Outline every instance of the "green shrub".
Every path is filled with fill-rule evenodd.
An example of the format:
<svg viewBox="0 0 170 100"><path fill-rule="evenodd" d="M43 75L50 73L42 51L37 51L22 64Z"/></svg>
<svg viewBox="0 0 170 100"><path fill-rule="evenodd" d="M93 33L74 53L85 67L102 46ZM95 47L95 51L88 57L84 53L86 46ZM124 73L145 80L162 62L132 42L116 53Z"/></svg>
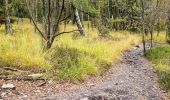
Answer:
<svg viewBox="0 0 170 100"><path fill-rule="evenodd" d="M98 70L97 66L96 68L96 63L92 57L88 55L83 52L81 52L74 48L64 47L56 47L52 56L52 59L55 72L56 70L58 71L57 75L60 80L68 80L75 81L79 80L79 81L83 80L86 76L91 75L96 75Z"/></svg>
<svg viewBox="0 0 170 100"><path fill-rule="evenodd" d="M133 32L138 32L136 33L140 32L140 28L136 27L132 27L134 28L130 28L130 31Z"/></svg>
<svg viewBox="0 0 170 100"><path fill-rule="evenodd" d="M170 60L170 46L161 46L156 48L155 48L148 51L146 55L149 60L153 62L153 63L157 65L161 63L163 64L167 64L170 62L167 60Z"/></svg>
<svg viewBox="0 0 170 100"><path fill-rule="evenodd" d="M105 36L109 35L110 31L108 28L103 25L99 25L101 26L98 26L99 35L101 36Z"/></svg>
<svg viewBox="0 0 170 100"><path fill-rule="evenodd" d="M163 87L164 87L168 90L170 90L170 72L163 71L159 73L160 77L160 81Z"/></svg>

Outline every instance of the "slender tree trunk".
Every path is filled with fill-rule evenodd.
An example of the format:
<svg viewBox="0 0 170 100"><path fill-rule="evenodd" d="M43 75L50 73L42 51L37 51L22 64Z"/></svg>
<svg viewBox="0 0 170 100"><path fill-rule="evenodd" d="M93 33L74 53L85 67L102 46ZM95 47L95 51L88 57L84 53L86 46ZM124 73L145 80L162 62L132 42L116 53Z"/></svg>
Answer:
<svg viewBox="0 0 170 100"><path fill-rule="evenodd" d="M143 29L142 38L143 46L143 50L144 56L146 53L146 48L145 44L146 46L145 37L145 23L143 21Z"/></svg>
<svg viewBox="0 0 170 100"><path fill-rule="evenodd" d="M142 0L140 0L142 9L141 15L142 13L142 34L143 48L143 53L145 56L146 52L146 48L145 35L146 37L145 31L146 27L145 26L145 12L144 1Z"/></svg>
<svg viewBox="0 0 170 100"><path fill-rule="evenodd" d="M8 5L9 7L8 2L8 0L5 0L5 27L7 35L9 33L13 34L12 33L13 31L12 30L12 26L10 22L9 11Z"/></svg>
<svg viewBox="0 0 170 100"><path fill-rule="evenodd" d="M158 17L157 29L157 36L159 36L160 30L160 21Z"/></svg>
<svg viewBox="0 0 170 100"><path fill-rule="evenodd" d="M91 24L92 32L94 29L94 20L95 19L91 18Z"/></svg>
<svg viewBox="0 0 170 100"><path fill-rule="evenodd" d="M67 27L67 20L65 20L64 23L64 31L66 31Z"/></svg>
<svg viewBox="0 0 170 100"><path fill-rule="evenodd" d="M73 7L74 9L75 21L79 30L81 35L85 35L85 34L82 24L80 20L79 14L77 8Z"/></svg>
<svg viewBox="0 0 170 100"><path fill-rule="evenodd" d="M110 0L107 0L108 4L108 17L110 20L111 15L110 10Z"/></svg>
<svg viewBox="0 0 170 100"><path fill-rule="evenodd" d="M88 21L88 25L87 23L88 29L89 31L90 27L90 18L89 14L87 15Z"/></svg>
<svg viewBox="0 0 170 100"><path fill-rule="evenodd" d="M37 11L38 13L37 8L37 2L38 4L37 0L33 0L33 14L31 14L35 16L35 20L37 23L38 17ZM37 31L35 27L34 28L35 33Z"/></svg>
<svg viewBox="0 0 170 100"><path fill-rule="evenodd" d="M47 33L47 49L50 49L52 44L51 43L51 21L50 23L51 19L50 21L51 9L51 0L48 0L48 12L47 16L48 14L47 19L47 25L48 27L46 35Z"/></svg>
<svg viewBox="0 0 170 100"><path fill-rule="evenodd" d="M150 32L151 38L151 48L153 48L153 30L151 28Z"/></svg>
<svg viewBox="0 0 170 100"><path fill-rule="evenodd" d="M82 23L83 28L84 26L84 22L83 24L84 20L84 14L85 13L81 12L81 20L80 20ZM83 10L83 7L81 5L81 10Z"/></svg>

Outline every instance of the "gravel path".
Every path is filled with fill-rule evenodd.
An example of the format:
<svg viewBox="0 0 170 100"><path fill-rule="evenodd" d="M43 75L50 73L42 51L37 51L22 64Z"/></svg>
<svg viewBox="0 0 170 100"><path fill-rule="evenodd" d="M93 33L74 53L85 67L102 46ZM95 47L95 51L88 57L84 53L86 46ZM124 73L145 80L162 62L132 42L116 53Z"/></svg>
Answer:
<svg viewBox="0 0 170 100"><path fill-rule="evenodd" d="M33 82L19 81L8 81L6 82L12 83L16 85L16 90L1 90L1 97L5 100L169 100L164 97L166 97L165 92L161 90L157 81L158 79L156 74L151 64L146 59L141 56L143 56L142 51L142 46L139 46L134 48L122 56L121 62L118 63L113 65L112 69L108 72L103 77L99 77L94 79L90 79L84 83L78 85L68 84L56 84L55 82L49 81L49 83L44 86L40 87L36 86L42 82L40 81Z"/></svg>

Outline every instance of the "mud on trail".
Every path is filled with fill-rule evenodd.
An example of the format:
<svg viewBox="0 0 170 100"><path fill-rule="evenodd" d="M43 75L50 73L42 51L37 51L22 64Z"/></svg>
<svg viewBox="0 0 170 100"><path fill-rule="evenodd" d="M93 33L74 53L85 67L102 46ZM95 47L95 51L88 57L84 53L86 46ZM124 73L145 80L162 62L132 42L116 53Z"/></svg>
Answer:
<svg viewBox="0 0 170 100"><path fill-rule="evenodd" d="M165 93L159 86L158 82L158 78L155 71L152 66L150 62L146 60L143 56L142 49L142 45L138 46L140 47L135 47L131 50L130 51L123 54L120 62L116 64L114 64L112 68L102 77L91 79L87 81L84 83L78 85L68 84L58 84L54 82L50 81L46 84L43 86L39 87L36 85L41 83L41 81L32 82L26 81L7 81L7 82L15 84L16 88L16 90L0 90L2 100L168 100Z"/></svg>

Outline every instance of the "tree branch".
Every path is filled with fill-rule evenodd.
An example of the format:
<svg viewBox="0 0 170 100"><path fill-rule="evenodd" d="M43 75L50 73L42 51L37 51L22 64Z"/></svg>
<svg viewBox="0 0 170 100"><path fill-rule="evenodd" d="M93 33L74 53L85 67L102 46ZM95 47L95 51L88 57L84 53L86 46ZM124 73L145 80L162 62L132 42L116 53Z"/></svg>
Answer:
<svg viewBox="0 0 170 100"><path fill-rule="evenodd" d="M43 38L46 40L46 38L44 34L42 33L44 32L41 32L37 25L35 20L34 19L32 14L27 0L26 0L27 8L29 12L31 20L32 20L35 27Z"/></svg>
<svg viewBox="0 0 170 100"><path fill-rule="evenodd" d="M60 10L59 16L56 23L53 28L55 28L53 32L53 34L55 34L57 30L57 27L60 22L60 19L62 15L64 8L65 4L65 0L63 0L62 5L61 12Z"/></svg>
<svg viewBox="0 0 170 100"><path fill-rule="evenodd" d="M80 31L78 30L74 30L70 31L65 31L55 35L57 35L57 36L61 34L74 32L76 31Z"/></svg>
<svg viewBox="0 0 170 100"><path fill-rule="evenodd" d="M70 16L71 18L71 14L68 15L68 16L60 20L60 22L61 22L68 19Z"/></svg>
<svg viewBox="0 0 170 100"><path fill-rule="evenodd" d="M52 37L51 43L53 43L53 42L56 37L65 33L69 33L77 31L80 31L78 30L74 30L70 31L67 31L61 32L57 34Z"/></svg>

